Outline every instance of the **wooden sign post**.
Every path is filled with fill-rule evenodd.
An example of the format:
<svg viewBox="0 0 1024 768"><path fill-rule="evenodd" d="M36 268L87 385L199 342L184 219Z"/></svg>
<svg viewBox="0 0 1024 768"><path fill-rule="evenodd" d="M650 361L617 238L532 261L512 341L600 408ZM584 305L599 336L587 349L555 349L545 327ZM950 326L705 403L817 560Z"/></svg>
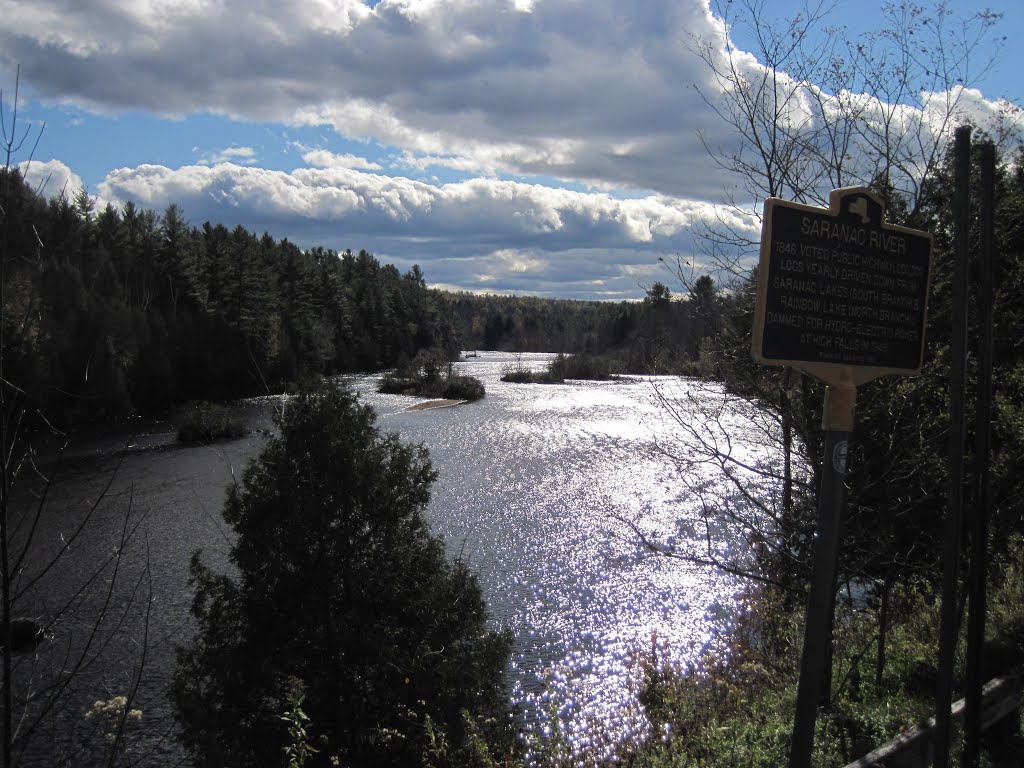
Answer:
<svg viewBox="0 0 1024 768"><path fill-rule="evenodd" d="M834 584L839 551L849 439L853 430L857 386L884 375L920 373L931 266L931 234L885 223L882 201L865 187L835 189L830 195L828 210L771 198L765 201L753 338L753 357L761 364L794 366L826 384L822 425L826 435L813 559L813 578L807 608L804 644L789 767L809 768L817 709L823 695L831 636Z"/></svg>

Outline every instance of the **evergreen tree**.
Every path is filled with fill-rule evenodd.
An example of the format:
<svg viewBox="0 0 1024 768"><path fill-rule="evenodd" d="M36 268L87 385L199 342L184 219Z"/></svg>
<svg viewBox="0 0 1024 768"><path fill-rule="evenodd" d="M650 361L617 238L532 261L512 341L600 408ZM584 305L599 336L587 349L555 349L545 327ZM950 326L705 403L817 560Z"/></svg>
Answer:
<svg viewBox="0 0 1024 768"><path fill-rule="evenodd" d="M181 650L172 696L188 748L199 765L276 765L288 740L287 725L281 718L301 689L311 741L319 751L311 763L369 766L419 764L426 748L444 737L453 766L488 760L480 733L494 746L509 729L503 674L510 650L510 636L488 630L486 610L477 581L462 562L447 560L442 542L430 534L422 516L435 475L424 447L403 445L395 434L383 435L375 428L373 411L346 389L324 383L305 389L277 415L280 432L247 469L241 486L230 487L224 515L238 535L231 554L239 577L214 574L193 557L194 606L200 632L191 647Z"/></svg>
<svg viewBox="0 0 1024 768"><path fill-rule="evenodd" d="M31 395L30 413L45 412L49 420L66 425L78 419L121 417L134 412L160 412L187 399L218 399L266 394L307 376L392 367L412 359L420 349L440 348L453 358L461 346L454 326L417 266L404 275L366 251L341 255L321 248L304 251L289 241L209 223L191 228L178 204L169 205L161 217L128 201L120 209L108 204L99 211L85 189L46 201L31 189L17 170L0 168L0 187L7 202L5 261L7 293L2 320L8 369Z"/></svg>

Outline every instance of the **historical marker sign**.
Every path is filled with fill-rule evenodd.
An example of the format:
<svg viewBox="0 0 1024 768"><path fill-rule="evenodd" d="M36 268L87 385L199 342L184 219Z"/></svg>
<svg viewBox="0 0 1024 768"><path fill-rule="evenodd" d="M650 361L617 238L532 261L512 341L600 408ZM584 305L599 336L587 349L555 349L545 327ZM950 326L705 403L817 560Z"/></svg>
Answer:
<svg viewBox="0 0 1024 768"><path fill-rule="evenodd" d="M826 383L822 422L826 436L813 562L814 574L809 598L789 768L809 768L817 708L824 684L832 622L833 587L839 547L840 522L845 501L845 473L849 438L853 429L857 385L885 374L918 374L922 365L931 257L931 236L927 233L887 224L882 202L867 188L846 188L832 191L827 210L774 199L765 201L752 353L759 363L795 366Z"/></svg>
<svg viewBox="0 0 1024 768"><path fill-rule="evenodd" d="M759 363L796 366L828 383L860 383L882 375L919 373L922 363L930 268L931 234L885 223L883 205L867 188L847 188L832 191L829 210L773 199L765 201L752 354Z"/></svg>

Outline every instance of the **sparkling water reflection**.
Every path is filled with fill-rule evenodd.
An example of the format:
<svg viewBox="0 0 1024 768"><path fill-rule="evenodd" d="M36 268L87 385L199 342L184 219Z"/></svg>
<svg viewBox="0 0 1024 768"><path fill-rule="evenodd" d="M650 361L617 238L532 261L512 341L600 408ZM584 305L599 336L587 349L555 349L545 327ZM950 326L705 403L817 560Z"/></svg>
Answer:
<svg viewBox="0 0 1024 768"><path fill-rule="evenodd" d="M652 555L620 519L634 521L683 550L705 547L698 503L663 448L685 455L693 436L667 415L655 394L658 389L678 403L697 385L678 379L577 382L561 386L500 383L502 372L514 363L541 369L552 356L484 353L456 367L484 381L488 394L482 402L409 412L410 398L376 393L377 376L358 377L349 382L379 413L379 427L428 446L438 476L428 514L433 530L444 537L450 552L467 560L480 579L494 624L511 628L516 638L510 676L513 698L524 708L534 733L557 728L580 757L604 754L616 740L640 737L647 726L635 697L637 654L650 651L652 636L670 644L677 661L697 657L716 628L729 621L737 584L713 569ZM122 434L75 444L50 493L37 540L56 551L117 467L113 483L83 538L39 587L36 614L46 616L56 598L112 548L126 517L140 524L140 535L121 568L131 579L152 573L152 591L116 629L119 640L79 683L82 703L54 726L66 731L96 698L123 692L133 679L145 606L149 606L147 667L137 681L148 735L137 734L136 750L161 764L180 758L165 692L173 667L173 647L190 638L188 557L197 547L214 570L226 571L229 536L219 515L225 488L264 444L273 399L248 402L239 409L256 432L241 440L203 448L179 448L169 424L134 432L124 460L113 459L113 450L126 444ZM734 444L754 461L767 459L749 405L731 403L721 414ZM71 621L55 626L48 652L57 664L77 631ZM704 388L698 397L716 399L716 390ZM30 764L57 764L49 756Z"/></svg>
<svg viewBox="0 0 1024 768"><path fill-rule="evenodd" d="M510 364L542 368L551 356L483 353L459 368L483 380L487 389L486 400L453 408L407 412L408 399L375 393L375 378L358 381L358 387L379 412L381 426L427 446L440 476L429 511L432 528L445 537L450 551L467 559L480 577L495 623L512 627L516 642L512 668L515 699L524 705L535 728L551 728L553 711L567 741L584 752L600 751L616 739L640 737L647 725L636 702L636 654L649 651L653 636L672 645L674 658L684 661L699 654L715 629L729 618L737 584L715 570L653 555L619 518L639 521L648 529L672 535L675 547L705 547L695 502L682 491L676 466L658 447L670 444L677 453L690 437L660 406L650 381L640 377L610 382L575 382L564 385L503 384L499 377ZM681 398L688 383L677 379L661 379L658 386L672 398ZM743 414L735 414L736 443L742 446ZM689 531L690 541L681 540L680 531Z"/></svg>

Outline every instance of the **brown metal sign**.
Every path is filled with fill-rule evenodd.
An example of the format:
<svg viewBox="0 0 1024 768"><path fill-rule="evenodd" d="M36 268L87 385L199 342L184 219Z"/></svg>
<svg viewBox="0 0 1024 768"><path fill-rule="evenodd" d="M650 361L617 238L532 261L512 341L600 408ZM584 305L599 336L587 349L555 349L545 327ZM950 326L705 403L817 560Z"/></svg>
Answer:
<svg viewBox="0 0 1024 768"><path fill-rule="evenodd" d="M759 363L794 366L827 383L855 386L885 374L918 374L923 361L924 337L931 266L931 234L885 223L882 202L867 188L856 187L833 190L828 210L771 198L765 201L752 353Z"/></svg>

